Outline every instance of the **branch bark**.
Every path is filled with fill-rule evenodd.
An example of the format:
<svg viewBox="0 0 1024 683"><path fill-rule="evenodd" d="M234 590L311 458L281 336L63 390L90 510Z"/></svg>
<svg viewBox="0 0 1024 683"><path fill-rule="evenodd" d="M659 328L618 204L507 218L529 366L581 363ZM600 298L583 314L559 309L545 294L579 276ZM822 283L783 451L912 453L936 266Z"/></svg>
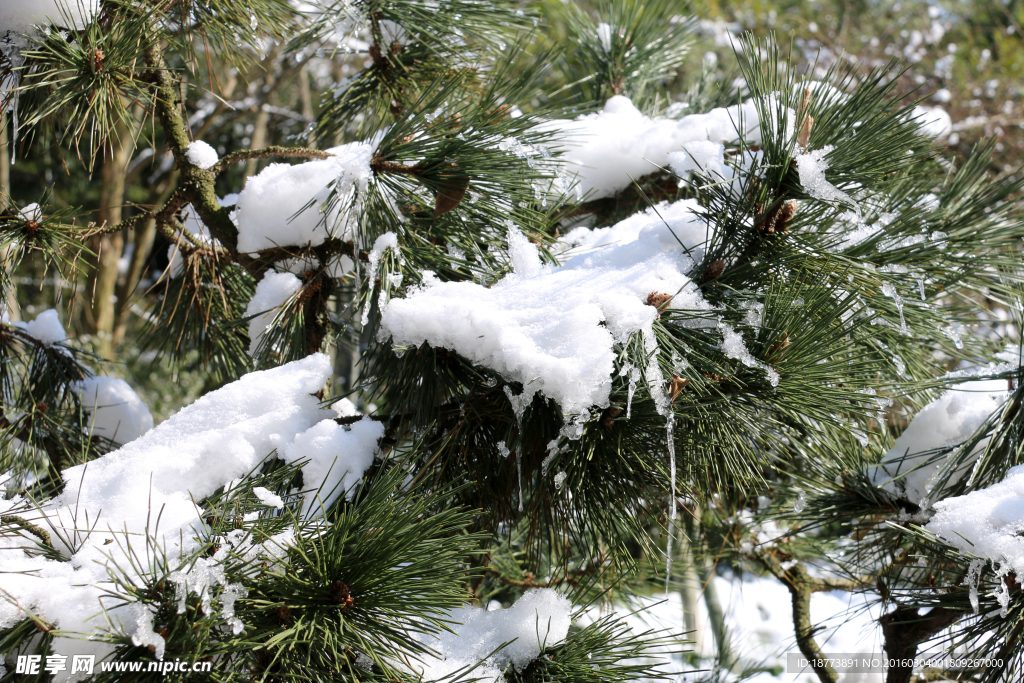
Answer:
<svg viewBox="0 0 1024 683"><path fill-rule="evenodd" d="M882 616L879 620L883 632L884 646L888 659L895 660L896 666L891 666L887 672L886 683L909 683L913 674L913 665L906 665L916 657L918 646L963 617L965 613L942 607L936 607L923 616L917 608L899 605L892 611Z"/></svg>
<svg viewBox="0 0 1024 683"><path fill-rule="evenodd" d="M794 629L798 647L803 655L811 664L812 668L822 683L838 683L839 679L837 672L824 658L820 648L814 636L816 630L811 620L810 603L814 581L808 574L806 567L797 561L791 568L785 569L772 558L762 556L763 563L787 588L791 594Z"/></svg>

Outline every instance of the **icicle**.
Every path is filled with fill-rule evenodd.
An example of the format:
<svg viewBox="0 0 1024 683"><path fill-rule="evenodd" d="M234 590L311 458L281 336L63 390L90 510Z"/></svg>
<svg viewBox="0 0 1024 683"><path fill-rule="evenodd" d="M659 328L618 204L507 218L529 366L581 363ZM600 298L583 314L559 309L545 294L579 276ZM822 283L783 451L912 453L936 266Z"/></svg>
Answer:
<svg viewBox="0 0 1024 683"><path fill-rule="evenodd" d="M970 563L967 574L963 583L969 587L969 596L974 614L978 614L980 606L978 592L981 571L986 561L982 559L976 559Z"/></svg>
<svg viewBox="0 0 1024 683"><path fill-rule="evenodd" d="M524 509L523 498L523 484L522 461L522 457L521 448L517 448L516 455L517 469L518 477L519 499L518 511L522 513Z"/></svg>
<svg viewBox="0 0 1024 683"><path fill-rule="evenodd" d="M629 419L631 415L631 407L636 388L640 378L640 372L638 368L634 367L631 363L627 362L622 368L619 373L620 376L624 376L629 375L629 381L627 397L626 419Z"/></svg>
<svg viewBox="0 0 1024 683"><path fill-rule="evenodd" d="M925 286L924 279L919 279L917 280L919 287L920 298L922 302L926 301Z"/></svg>
<svg viewBox="0 0 1024 683"><path fill-rule="evenodd" d="M882 293L893 299L898 311L900 319L900 329L901 333L907 336L913 336L907 325L904 314L904 301L898 293L893 285L889 283L884 283L881 288Z"/></svg>
<svg viewBox="0 0 1024 683"><path fill-rule="evenodd" d="M953 326L951 326L943 331L940 327L940 331L952 341L957 349L962 349L964 345L961 336Z"/></svg>
<svg viewBox="0 0 1024 683"><path fill-rule="evenodd" d="M673 542L675 530L675 522L677 518L676 491L676 463L674 443L674 414L670 414L666 424L666 437L669 456L670 478L670 493L668 535L666 565L666 594L668 591L671 577L673 550Z"/></svg>
<svg viewBox="0 0 1024 683"><path fill-rule="evenodd" d="M368 287L370 288L368 294L362 315L361 324L365 326L369 323L369 318L371 306L371 297L369 296L372 292L377 271L380 263L380 259L387 250L391 249L400 254L398 247L397 236L392 232L387 232L377 238L368 256ZM382 283L380 298L383 300L384 296L384 288Z"/></svg>
<svg viewBox="0 0 1024 683"><path fill-rule="evenodd" d="M519 503L518 507L520 513L524 510L523 500L523 487L522 464L522 458L521 449L517 448L516 453L516 466L518 482L519 496ZM511 451L510 451L505 442L499 442L497 446L500 455L503 460L507 458Z"/></svg>
<svg viewBox="0 0 1024 683"><path fill-rule="evenodd" d="M642 332L649 361L644 373L650 394L654 400L658 414L667 417L671 415L671 403L665 388L665 381L661 371L658 359L660 351L652 325L648 325L643 328Z"/></svg>

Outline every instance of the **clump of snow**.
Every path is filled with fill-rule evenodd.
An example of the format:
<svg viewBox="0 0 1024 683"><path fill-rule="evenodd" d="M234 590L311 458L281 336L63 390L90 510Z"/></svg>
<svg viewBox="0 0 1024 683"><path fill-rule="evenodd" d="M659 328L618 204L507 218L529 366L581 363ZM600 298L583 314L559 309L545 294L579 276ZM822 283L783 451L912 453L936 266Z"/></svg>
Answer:
<svg viewBox="0 0 1024 683"><path fill-rule="evenodd" d="M264 487L253 487L253 493L264 505L278 509L283 508L284 504L283 500L279 495L275 494Z"/></svg>
<svg viewBox="0 0 1024 683"><path fill-rule="evenodd" d="M668 162L673 172L682 177L686 177L695 171L717 180L731 180L735 175L733 169L726 165L724 157L725 149L723 144L704 140L684 143L682 152L674 152L668 155Z"/></svg>
<svg viewBox="0 0 1024 683"><path fill-rule="evenodd" d="M722 331L723 337L720 347L727 357L738 360L746 366L752 368L759 368L764 370L771 385L776 388L780 381L780 375L768 364L758 360L747 349L743 341L742 334L727 324L721 322L719 326Z"/></svg>
<svg viewBox="0 0 1024 683"><path fill-rule="evenodd" d="M911 121L919 126L918 133L923 136L930 137L943 137L949 135L952 131L952 119L948 112L940 106L931 107L916 105L910 116Z"/></svg>
<svg viewBox="0 0 1024 683"><path fill-rule="evenodd" d="M851 196L840 190L826 179L825 172L829 167L826 157L835 147L827 146L823 148L796 155L795 159L801 184L811 197L830 203L845 202L857 209L857 205Z"/></svg>
<svg viewBox="0 0 1024 683"><path fill-rule="evenodd" d="M47 347L66 341L67 337L64 329L59 320L57 310L49 309L37 315L35 319L27 323L24 328L25 332Z"/></svg>
<svg viewBox="0 0 1024 683"><path fill-rule="evenodd" d="M328 357L319 353L271 370L250 374L203 397L153 429L118 450L64 472L65 489L61 495L35 508L26 501L0 501L0 510L25 517L45 528L51 527L54 546L72 559L68 562L53 561L19 550L30 543L17 533L0 537L0 567L7 599L0 601L0 628L6 628L24 618L28 609L67 632L91 633L106 626L108 617L141 643L160 648L149 616L127 605L102 612L100 600L110 589L108 572L113 563L139 586L143 580L139 575L158 569L155 547L166 553L172 567L201 547L198 538L206 532L197 502L249 473L274 452L287 452L319 462L330 454L344 462L365 462L377 447L367 426L347 440L335 438L330 447L362 449L359 453L307 453L304 447L290 448L294 442L311 443L320 432L304 438L303 434L334 414L321 408L316 395L332 372ZM227 550L223 547L216 556L201 558L174 573L171 580L201 595L207 614L213 586L221 586L222 613L237 634L245 627L233 614L233 603L242 593L227 583L222 566ZM65 654L110 654L111 646L95 641L57 638L53 650ZM73 548L65 544L65 539L77 539Z"/></svg>
<svg viewBox="0 0 1024 683"><path fill-rule="evenodd" d="M340 417L351 417L361 414L356 405L349 398L343 398L331 404L331 409Z"/></svg>
<svg viewBox="0 0 1024 683"><path fill-rule="evenodd" d="M1018 576L1024 575L1024 536L1020 535L1024 527L1024 465L1010 468L1004 480L986 488L974 491L968 494L939 501L934 504L935 514L925 528L960 550L990 560L995 568L998 576L1003 576L1012 571ZM997 594L1005 618L1009 595L1004 590L1002 595Z"/></svg>
<svg viewBox="0 0 1024 683"><path fill-rule="evenodd" d="M214 148L204 141L198 140L190 143L186 151L186 159L193 165L204 170L211 168L219 161L219 156Z"/></svg>
<svg viewBox="0 0 1024 683"><path fill-rule="evenodd" d="M42 209L38 203L31 203L19 210L19 214L22 220L29 222L38 222L42 220L43 216Z"/></svg>
<svg viewBox="0 0 1024 683"><path fill-rule="evenodd" d="M503 680L503 672L510 666L520 673L547 648L560 644L566 639L571 622L572 605L568 599L551 589L530 589L509 609L488 610L477 608L465 608L453 610L448 617L459 624L453 626L454 632L419 636L421 642L438 653L438 657L421 656L417 661L410 661L411 668L426 681L439 681L456 672L483 662L482 666L472 671L473 678L493 683ZM502 645L510 641L509 645L499 650Z"/></svg>
<svg viewBox="0 0 1024 683"><path fill-rule="evenodd" d="M392 299L384 309L379 336L401 346L418 346L424 342L456 351L467 359L496 371L508 381L522 382L529 397L538 391L559 403L564 414L581 414L593 406L608 406L615 359L613 344L626 342L635 332L649 332L659 311L645 302L651 293L664 293L673 297L667 305L670 309L707 312L712 309L686 274L701 257L708 226L699 216L697 202L688 200L662 205L628 218L613 227L596 230L576 229L565 238L565 247L576 247L561 266L541 265L534 246L510 229L514 271L489 288L472 282L441 282L425 277L425 285L401 299ZM714 326L712 321L694 319L694 326Z"/></svg>
<svg viewBox="0 0 1024 683"><path fill-rule="evenodd" d="M327 159L310 161L298 164L271 164L247 182L237 201L238 250L249 254L274 247L318 245L330 237L349 240L355 233L360 199L366 191L373 173L370 167L374 146L363 142L355 142L327 150L332 156ZM328 212L325 206L333 192L336 200Z"/></svg>
<svg viewBox="0 0 1024 683"><path fill-rule="evenodd" d="M743 138L748 144L762 144L762 139L757 106L753 101L678 118L651 118L641 113L628 98L620 95L609 99L602 111L570 120L554 120L541 125L539 130L557 133L562 153L562 169L577 181L577 192L593 199L611 196L630 185L632 180L653 172L669 163L669 155L694 142L727 143ZM795 119L786 108L782 107L789 128ZM768 111L775 111L777 105L770 101L764 105Z"/></svg>
<svg viewBox="0 0 1024 683"><path fill-rule="evenodd" d="M332 419L325 419L300 435L282 450L282 457L289 462L309 461L302 467L303 477L303 488L312 491L307 497L304 509L309 511L317 500L323 508L327 508L344 493L347 500L351 500L355 487L368 467L373 463L379 440L384 436L384 424L364 416L347 430Z"/></svg>
<svg viewBox="0 0 1024 683"><path fill-rule="evenodd" d="M926 406L917 414L871 474L874 483L916 504L927 507L929 495L939 475L949 475L948 483L955 483L966 474L966 468L950 473L946 471L946 461L936 456L935 450L962 444L976 432L990 415L1005 402L1008 395L1005 380L988 380L964 383ZM985 448L984 441L976 447L975 453Z"/></svg>
<svg viewBox="0 0 1024 683"><path fill-rule="evenodd" d="M77 385L76 389L83 408L89 416L86 426L87 431L92 435L101 436L119 444L125 444L138 438L153 428L154 422L149 410L127 382L117 378L101 376L94 376L84 380Z"/></svg>
<svg viewBox="0 0 1024 683"><path fill-rule="evenodd" d="M249 302L244 314L245 317L255 316L249 321L249 334L250 342L248 352L251 357L255 357L265 332L273 322L279 308L301 289L302 285L301 280L290 272L280 273L272 271L268 271L257 285L253 297Z"/></svg>
<svg viewBox="0 0 1024 683"><path fill-rule="evenodd" d="M82 28L94 18L99 10L100 0L4 0L0 5L0 35L22 47L28 44L26 37L34 37L37 33L34 27L46 25L50 23L69 28Z"/></svg>

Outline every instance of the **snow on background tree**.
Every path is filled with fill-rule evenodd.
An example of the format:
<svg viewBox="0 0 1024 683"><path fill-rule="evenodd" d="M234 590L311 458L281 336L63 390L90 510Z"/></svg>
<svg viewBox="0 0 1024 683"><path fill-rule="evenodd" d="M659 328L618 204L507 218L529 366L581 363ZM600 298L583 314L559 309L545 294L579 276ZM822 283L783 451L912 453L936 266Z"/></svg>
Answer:
<svg viewBox="0 0 1024 683"><path fill-rule="evenodd" d="M974 679L1016 680L1021 662L1024 491L1021 487L1019 181L989 177L990 145L950 160L934 142L951 134L949 115L905 99L897 66L835 61L814 75L788 63L771 40L731 39L740 80L686 60L697 23L667 2L618 1L595 10L471 2L104 2L75 4L12 2L3 7L3 102L12 154L47 186L4 196L0 387L4 499L0 503L0 648L9 680L18 655L94 654L109 661L213 661L213 680L620 680L770 677L787 643L808 657L833 650L816 629L811 595L845 590L876 617L873 645L898 658L945 650L1000 659ZM750 656L752 640L731 633L716 587L727 570L785 590L791 603L788 640L764 662ZM169 373L180 410L157 424L136 388ZM648 596L669 589L680 595L675 627L644 633L639 621L665 612ZM718 653L708 661L684 643L707 612ZM819 665L804 678L839 681L843 673ZM33 286L54 307L27 314ZM641 606L637 617L599 611L610 604ZM911 681L912 667L892 667L886 681ZM68 670L38 673L36 680L68 680ZM985 326L994 309L1012 323Z"/></svg>

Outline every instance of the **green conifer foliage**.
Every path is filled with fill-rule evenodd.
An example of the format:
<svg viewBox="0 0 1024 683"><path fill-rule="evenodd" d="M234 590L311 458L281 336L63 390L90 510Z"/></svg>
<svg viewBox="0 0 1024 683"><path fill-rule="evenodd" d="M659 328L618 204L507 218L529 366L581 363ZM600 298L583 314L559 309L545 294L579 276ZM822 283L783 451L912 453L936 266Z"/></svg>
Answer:
<svg viewBox="0 0 1024 683"><path fill-rule="evenodd" d="M776 577L793 595L793 641L807 658L822 654L809 608L813 591L840 589L869 594L884 607L879 625L889 657L910 658L931 647L1001 660L960 680L1019 681L1023 619L1019 509L1021 364L1016 346L1022 283L1020 185L988 176L989 146L953 161L927 136L895 84L899 67L834 66L818 81L804 81L772 39L746 36L736 56L739 92L710 71L686 72L694 22L670 2L630 0L555 8L500 1L101 0L50 11L16 0L7 11L0 80L8 130L46 191L4 187L0 232L2 302L47 301L49 310L26 322L5 304L0 330L0 680L65 680L71 672L15 671L28 656L92 655L104 663L211 663L207 672L96 670L97 680L605 682L672 679L688 649L684 632L637 632L600 605L649 605L650 594L682 586L688 571L713 579L713 565ZM155 428L145 404L75 330L97 236L128 234L120 307L143 322L127 326L125 350L178 380L198 374L204 396ZM91 223L96 181L116 146L132 146L123 221ZM746 674L718 620L713 676ZM981 403L943 393L969 378L1005 382ZM1010 312L1015 329L986 327L992 311ZM994 508L988 529L957 513ZM912 669L892 667L887 681L912 681ZM823 665L813 672L829 683L839 674Z"/></svg>

